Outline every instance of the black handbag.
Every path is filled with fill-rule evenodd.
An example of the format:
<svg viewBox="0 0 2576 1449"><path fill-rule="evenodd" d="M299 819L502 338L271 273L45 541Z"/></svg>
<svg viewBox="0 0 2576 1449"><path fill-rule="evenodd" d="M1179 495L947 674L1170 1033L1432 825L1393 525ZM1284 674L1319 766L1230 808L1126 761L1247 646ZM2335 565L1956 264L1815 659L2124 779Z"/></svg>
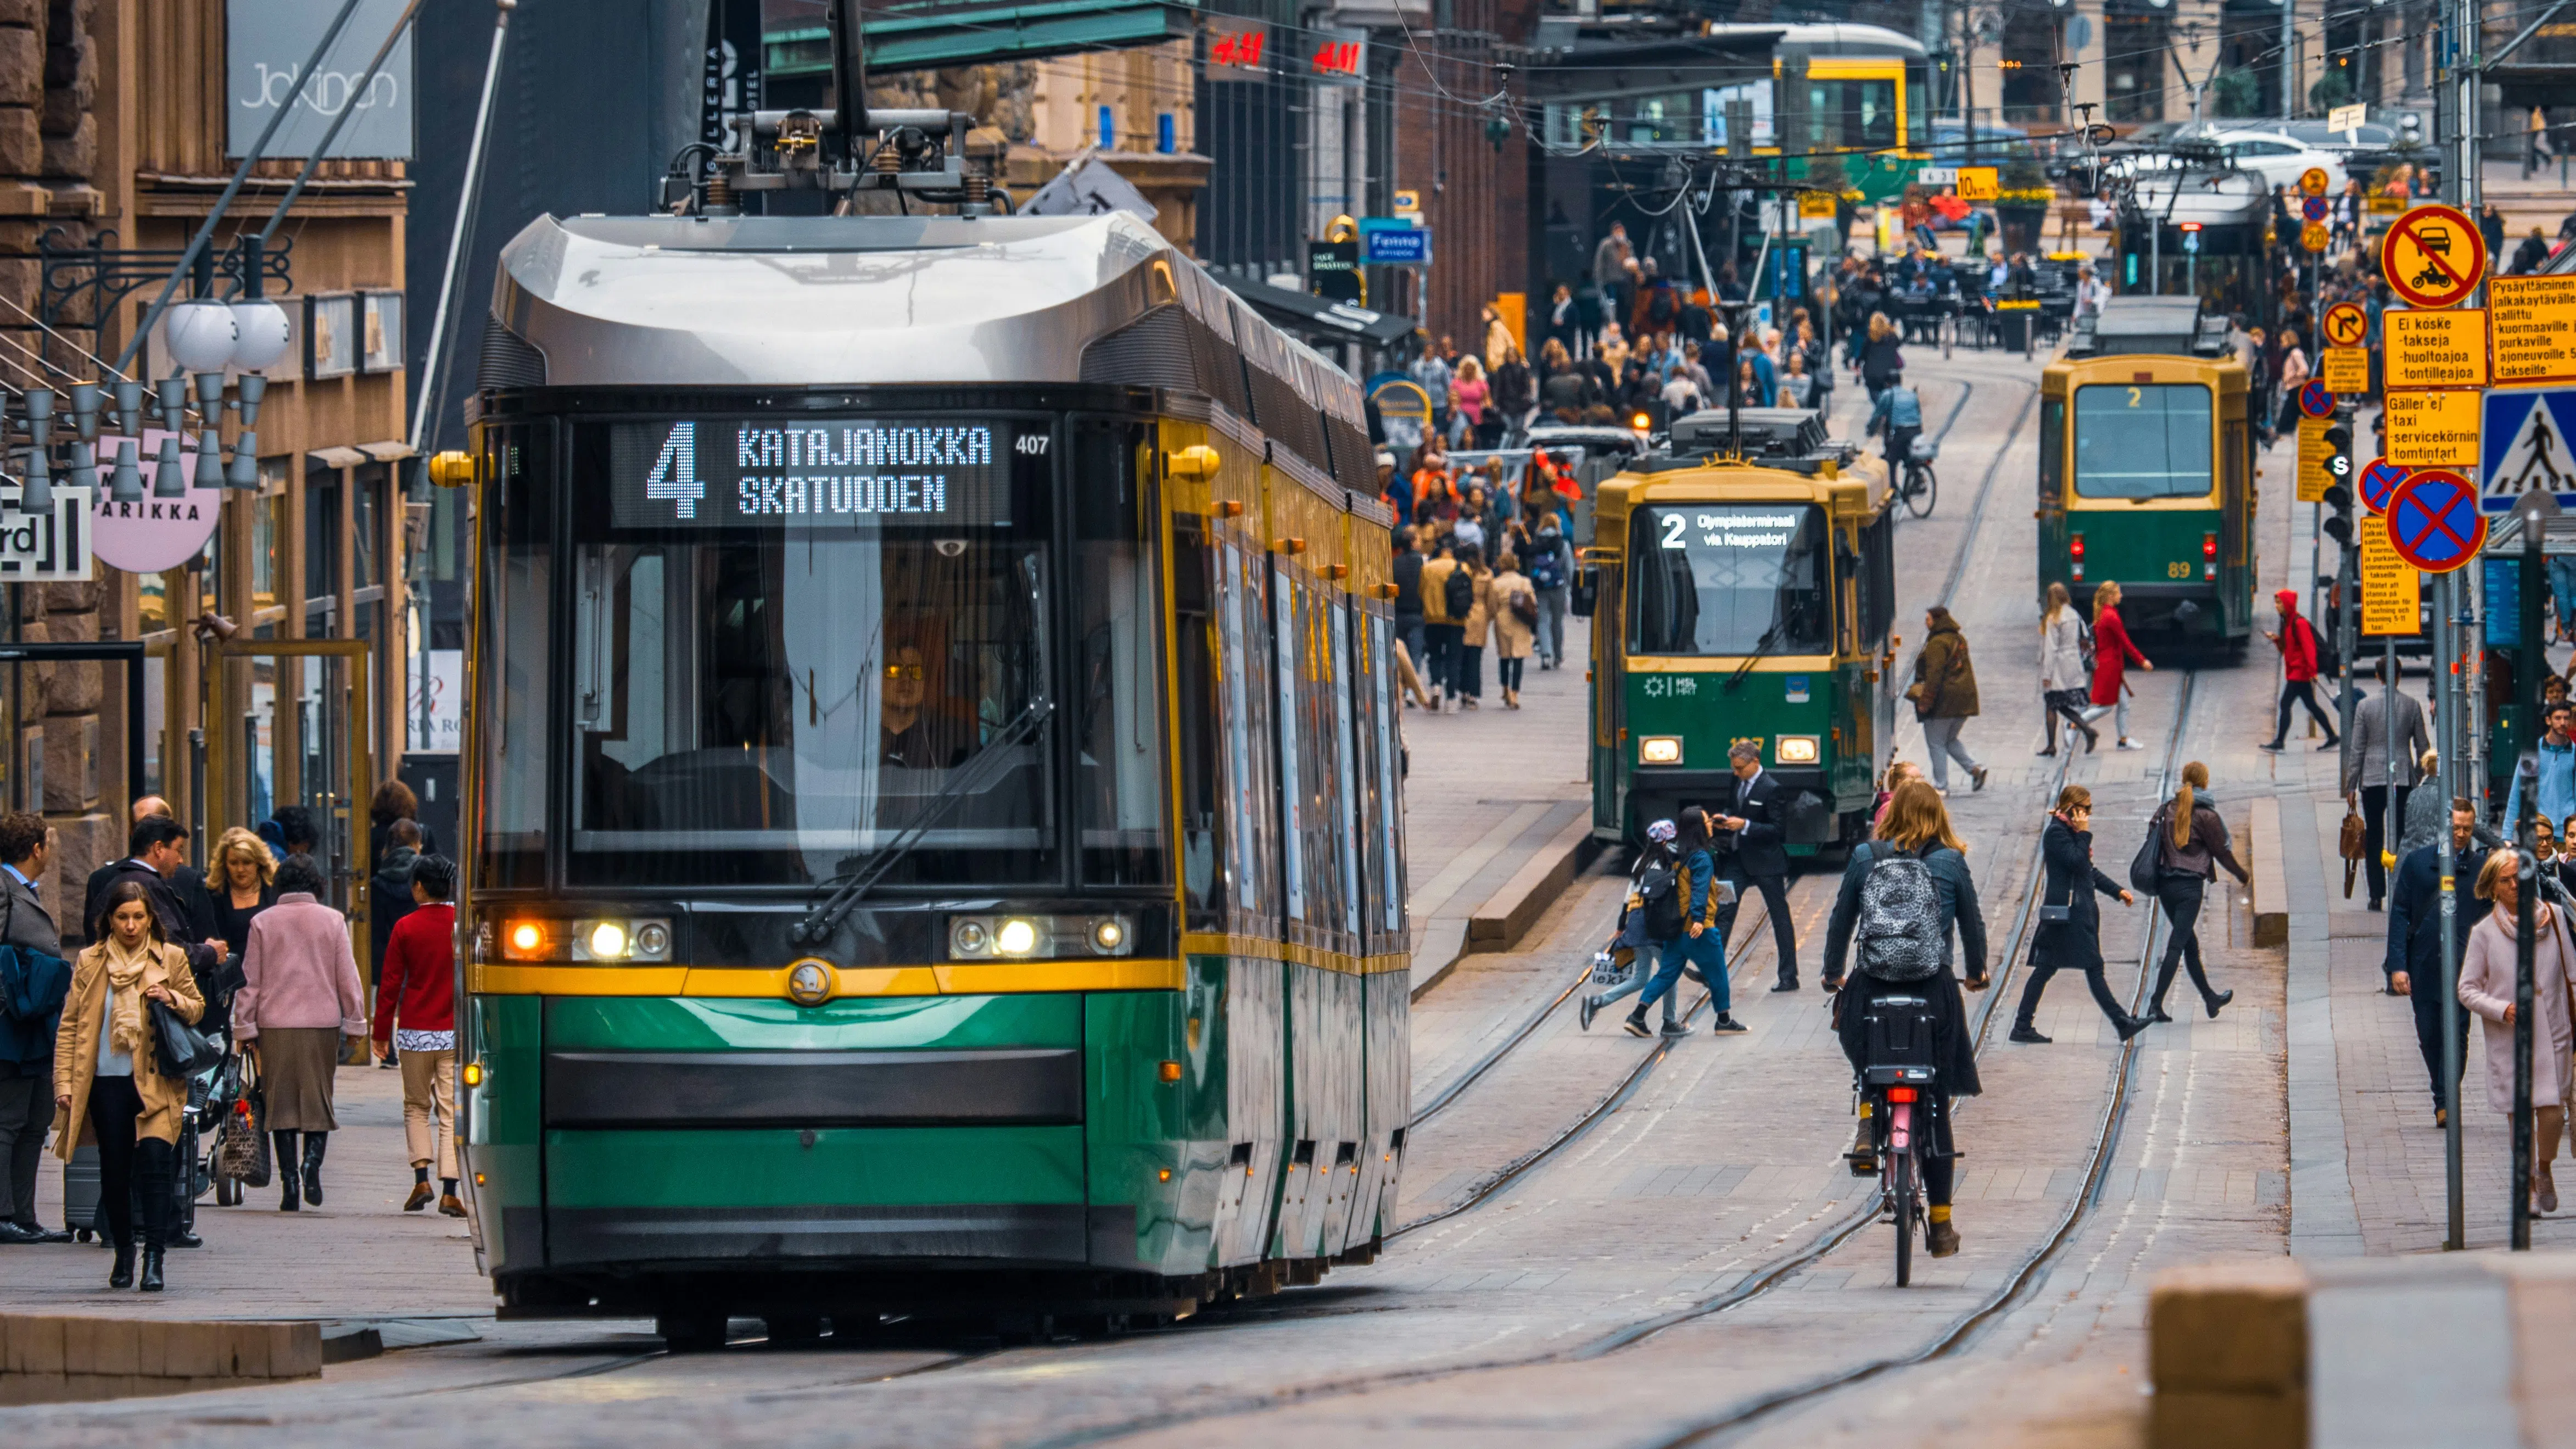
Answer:
<svg viewBox="0 0 2576 1449"><path fill-rule="evenodd" d="M2163 828L2168 816L2163 811L2151 822L2145 837L2129 868L2129 878L2132 889L2141 894L2156 895L2159 881Z"/></svg>
<svg viewBox="0 0 2576 1449"><path fill-rule="evenodd" d="M2068 902L2064 904L2050 904L2044 900L2039 909L2038 920L2043 925L2069 924L2072 919L2072 908L2073 892L2071 888Z"/></svg>
<svg viewBox="0 0 2576 1449"><path fill-rule="evenodd" d="M164 1075L183 1081L219 1064L224 1054L221 1046L185 1021L168 1005L157 1000L146 1001L157 1063Z"/></svg>

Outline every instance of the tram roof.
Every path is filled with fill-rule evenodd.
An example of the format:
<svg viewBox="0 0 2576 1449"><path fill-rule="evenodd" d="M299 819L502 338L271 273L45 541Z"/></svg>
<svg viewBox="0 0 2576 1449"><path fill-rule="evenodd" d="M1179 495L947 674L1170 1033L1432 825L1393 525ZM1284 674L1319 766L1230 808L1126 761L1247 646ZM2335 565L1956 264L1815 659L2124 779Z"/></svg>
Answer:
<svg viewBox="0 0 2576 1449"><path fill-rule="evenodd" d="M1139 348L1093 347L1133 323L1183 311L1227 350L1288 385L1316 410L1357 426L1364 417L1357 384L1318 353L1267 323L1139 218L1117 212L1083 217L819 217L539 216L503 248L491 309L495 324L537 355L506 380L556 386L793 386L1114 382L1189 385L1186 344L1178 375L1125 376Z"/></svg>
<svg viewBox="0 0 2576 1449"><path fill-rule="evenodd" d="M2147 217L2174 227L2191 222L2206 225L2259 224L2268 216L2271 200L2261 175L2242 171L2216 171L2199 168L2177 168L2149 171L2135 178L2135 206Z"/></svg>

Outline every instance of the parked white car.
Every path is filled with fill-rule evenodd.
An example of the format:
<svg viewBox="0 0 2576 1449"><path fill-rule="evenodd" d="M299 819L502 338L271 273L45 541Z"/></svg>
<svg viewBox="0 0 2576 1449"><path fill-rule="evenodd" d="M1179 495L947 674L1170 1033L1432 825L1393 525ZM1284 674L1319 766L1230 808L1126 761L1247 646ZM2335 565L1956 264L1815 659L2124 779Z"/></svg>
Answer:
<svg viewBox="0 0 2576 1449"><path fill-rule="evenodd" d="M2218 132L2212 138L2240 168L2262 174L2268 187L2296 186L2302 173L2312 167L2323 169L2329 177L2329 194L2340 192L2346 180L2345 156L2337 151L2320 149L2280 130L2231 130Z"/></svg>

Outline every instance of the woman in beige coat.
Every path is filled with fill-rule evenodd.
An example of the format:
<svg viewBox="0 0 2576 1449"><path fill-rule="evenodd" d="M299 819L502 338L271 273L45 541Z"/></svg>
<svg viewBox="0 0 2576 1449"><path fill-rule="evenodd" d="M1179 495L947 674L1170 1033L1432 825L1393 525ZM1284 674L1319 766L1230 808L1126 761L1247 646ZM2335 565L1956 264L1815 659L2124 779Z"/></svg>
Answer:
<svg viewBox="0 0 2576 1449"><path fill-rule="evenodd" d="M184 949L166 942L144 885L131 880L112 887L105 902L108 938L78 955L57 1035L54 1074L59 1156L67 1162L83 1140L95 1140L99 1150L101 1199L115 1256L108 1285L115 1289L134 1285L136 1263L133 1206L139 1186L143 1220L142 1292L163 1292L163 1257L176 1213L176 1148L187 1095L186 1081L163 1075L156 1055L148 1002L161 1002L191 1024L202 1016L205 1003L189 969Z"/></svg>
<svg viewBox="0 0 2576 1449"><path fill-rule="evenodd" d="M1494 576L1479 553L1469 550L1462 555L1460 565L1473 575L1473 607L1464 622L1453 692L1463 698L1463 708L1471 710L1480 708L1481 694L1482 656L1492 625L1494 613L1493 584Z"/></svg>
<svg viewBox="0 0 2576 1449"><path fill-rule="evenodd" d="M2490 1106L2510 1119L2514 1102L2514 1028L2516 1012L2518 893L2518 852L2500 849L2490 854L2474 886L2479 897L2493 901L2495 907L2468 933L2457 988L2459 1002L2483 1021L2484 1054ZM2536 1210L2545 1214L2558 1208L2551 1168L2564 1125L2571 1037L2570 974L2576 971L2576 943L2567 920L2544 900L2535 904L2535 1017L2531 1099L2535 1118L2532 1192Z"/></svg>
<svg viewBox="0 0 2576 1449"><path fill-rule="evenodd" d="M1533 651L1538 603L1535 587L1521 571L1518 559L1512 552L1502 553L1488 588L1499 680L1504 704L1507 709L1520 709L1519 694L1526 660ZM1529 612L1526 621L1520 612L1524 608Z"/></svg>

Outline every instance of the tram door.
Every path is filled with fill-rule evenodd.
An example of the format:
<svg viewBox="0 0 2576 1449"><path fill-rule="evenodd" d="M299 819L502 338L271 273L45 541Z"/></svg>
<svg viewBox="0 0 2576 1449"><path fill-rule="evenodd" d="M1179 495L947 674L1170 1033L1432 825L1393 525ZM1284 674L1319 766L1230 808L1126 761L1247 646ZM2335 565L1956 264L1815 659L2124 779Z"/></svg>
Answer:
<svg viewBox="0 0 2576 1449"><path fill-rule="evenodd" d="M285 807L303 807L320 837L312 851L328 882L328 903L347 914L363 977L369 937L367 883L372 870L367 809L373 788L375 723L370 702L369 640L232 640L216 646L207 783L209 851L222 830L236 826L253 828Z"/></svg>

